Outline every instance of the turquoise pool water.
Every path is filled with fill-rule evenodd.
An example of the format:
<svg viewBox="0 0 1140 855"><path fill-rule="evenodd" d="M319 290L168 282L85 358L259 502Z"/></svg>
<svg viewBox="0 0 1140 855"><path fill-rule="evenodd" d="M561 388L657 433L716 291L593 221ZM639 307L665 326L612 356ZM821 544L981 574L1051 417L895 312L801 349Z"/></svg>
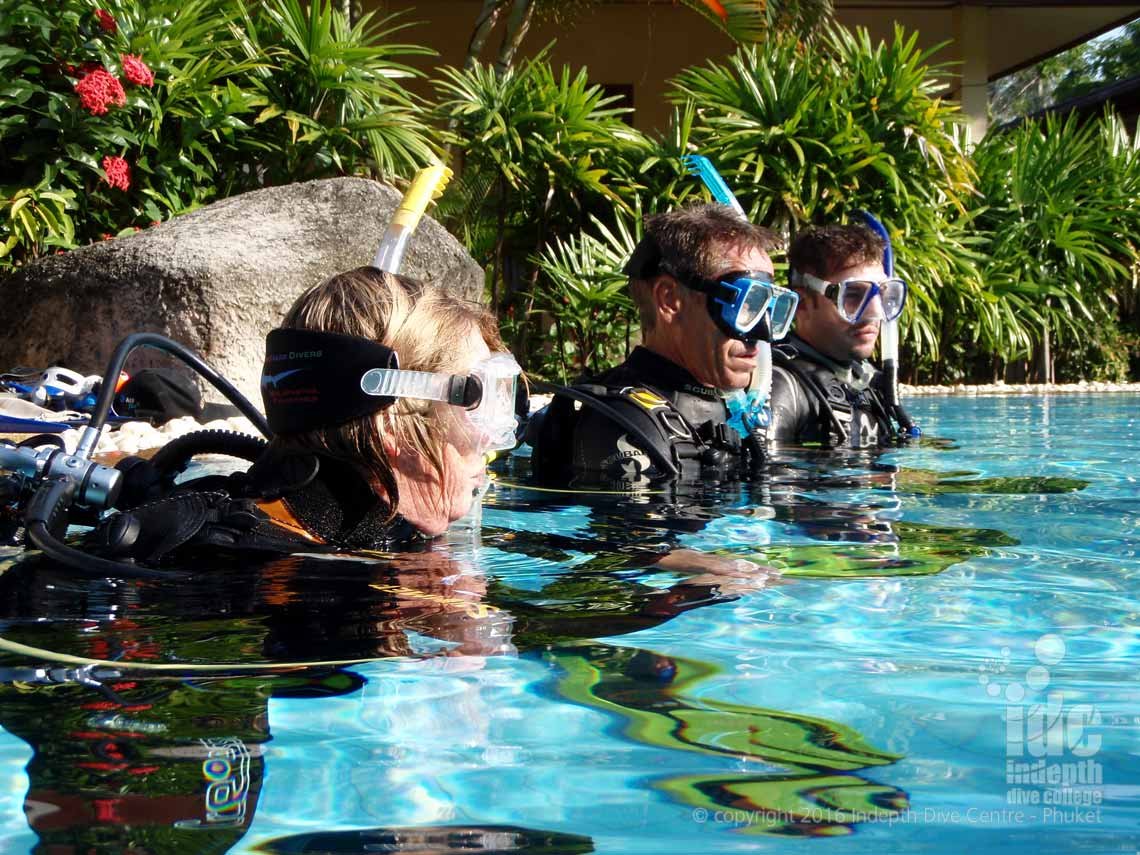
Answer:
<svg viewBox="0 0 1140 855"><path fill-rule="evenodd" d="M120 677L95 674L102 686L10 684L0 694L0 850L25 853L40 844L118 851L131 840L143 851L470 851L695 853L716 851L1133 852L1140 849L1140 686L1138 681L1140 402L1135 396L920 399L910 408L930 436L952 438L871 458L782 455L769 483L720 488L676 501L543 493L512 487L516 467L505 468L485 504L479 542L460 534L434 555L360 566L328 561L276 564L252 578L228 571L221 581L176 589L83 582L42 569L6 571L2 635L11 643L120 662ZM719 558L693 572L653 567L660 554L685 549ZM351 660L352 664L238 675L235 664ZM777 585L732 561L752 560L785 571ZM35 654L8 644L1 661L12 668L36 662ZM131 665L175 664L173 672L134 671Z"/></svg>

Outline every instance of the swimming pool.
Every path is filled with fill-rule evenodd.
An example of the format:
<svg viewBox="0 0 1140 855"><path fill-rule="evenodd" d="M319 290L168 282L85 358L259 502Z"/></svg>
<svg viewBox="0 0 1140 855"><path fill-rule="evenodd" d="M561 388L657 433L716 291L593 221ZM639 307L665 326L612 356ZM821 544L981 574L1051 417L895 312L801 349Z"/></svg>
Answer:
<svg viewBox="0 0 1140 855"><path fill-rule="evenodd" d="M25 666L36 658L14 644L119 662L121 674L89 673L100 686L17 682L0 691L0 832L7 853L49 844L152 851L475 851L680 853L820 848L844 852L1134 851L1140 846L1139 557L1140 423L1135 395L918 399L910 409L930 436L955 439L870 457L782 456L769 483L718 488L676 501L536 492L511 486L514 468L506 468L485 502L481 543L457 534L441 553L365 565L315 560L278 562L254 577L223 567L214 581L165 590L153 583L107 585L40 570L3 574L4 666ZM780 584L655 569L657 556L681 548L783 568ZM236 673L235 664L367 660L279 673ZM177 665L175 672L136 671L128 663Z"/></svg>

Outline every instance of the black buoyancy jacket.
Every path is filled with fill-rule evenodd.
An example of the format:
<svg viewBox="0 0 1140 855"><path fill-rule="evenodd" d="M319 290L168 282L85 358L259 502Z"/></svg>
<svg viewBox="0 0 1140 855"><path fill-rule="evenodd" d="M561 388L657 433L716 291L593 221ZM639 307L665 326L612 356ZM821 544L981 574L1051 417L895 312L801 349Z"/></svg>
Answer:
<svg viewBox="0 0 1140 855"><path fill-rule="evenodd" d="M773 441L796 444L815 443L832 446L870 447L888 442L892 435L892 426L878 390L879 373L869 361L853 362L845 365L832 361L793 334L773 349L772 419L769 434Z"/></svg>
<svg viewBox="0 0 1140 855"><path fill-rule="evenodd" d="M723 396L714 388L699 383L686 369L646 348L638 346L624 363L590 380L555 394L554 402L530 424L526 440L533 447L532 466L537 479L546 483L568 483L577 479L632 484L679 476L682 480L711 477L722 478L736 475L744 461L740 436L728 426L729 413ZM583 405L575 410L575 399Z"/></svg>
<svg viewBox="0 0 1140 855"><path fill-rule="evenodd" d="M278 554L362 550L406 550L420 548L430 540L399 515L392 516L386 503L379 499L354 467L333 458L309 453L284 452L271 448L246 472L222 479L212 476L178 486L172 493L112 515L89 536L87 542L97 553L109 558L137 560L147 564L171 564L194 552L220 549Z"/></svg>

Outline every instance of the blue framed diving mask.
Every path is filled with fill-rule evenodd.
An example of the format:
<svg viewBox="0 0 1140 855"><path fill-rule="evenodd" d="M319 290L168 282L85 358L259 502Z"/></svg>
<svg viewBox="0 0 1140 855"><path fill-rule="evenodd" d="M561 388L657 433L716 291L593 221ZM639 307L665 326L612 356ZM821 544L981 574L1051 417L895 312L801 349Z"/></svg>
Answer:
<svg viewBox="0 0 1140 855"><path fill-rule="evenodd" d="M725 273L714 280L681 280L685 286L708 295L708 311L714 322L728 337L747 342L760 340L773 341L782 339L788 333L799 299L795 291L775 285L773 274L766 271L754 271L744 270Z"/></svg>

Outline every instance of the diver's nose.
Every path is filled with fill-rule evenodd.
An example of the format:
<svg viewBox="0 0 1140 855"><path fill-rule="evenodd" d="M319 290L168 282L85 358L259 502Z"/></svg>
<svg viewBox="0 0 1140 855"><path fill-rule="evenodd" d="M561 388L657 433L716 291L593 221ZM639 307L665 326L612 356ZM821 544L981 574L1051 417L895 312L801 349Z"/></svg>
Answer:
<svg viewBox="0 0 1140 855"><path fill-rule="evenodd" d="M860 319L863 322L877 321L882 322L885 318L885 311L883 305L881 293L876 293L872 298L864 310Z"/></svg>

